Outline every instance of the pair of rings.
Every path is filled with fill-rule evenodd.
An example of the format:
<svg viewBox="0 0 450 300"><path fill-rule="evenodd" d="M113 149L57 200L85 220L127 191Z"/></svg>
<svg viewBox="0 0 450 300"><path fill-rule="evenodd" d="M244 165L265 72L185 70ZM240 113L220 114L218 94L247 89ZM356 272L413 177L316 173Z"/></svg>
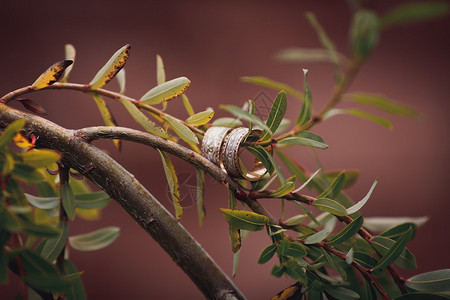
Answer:
<svg viewBox="0 0 450 300"><path fill-rule="evenodd" d="M267 171L261 162L256 157L254 165L249 170L245 170L245 167L241 166L239 156L242 149L242 145L249 136L257 137L261 134L261 130L254 130L250 132L249 128L240 127L232 129L225 127L219 127L215 126L208 129L205 134L202 143L201 151L202 155L213 163L219 166L232 177L240 179L245 179L251 181L255 181L261 178Z"/></svg>

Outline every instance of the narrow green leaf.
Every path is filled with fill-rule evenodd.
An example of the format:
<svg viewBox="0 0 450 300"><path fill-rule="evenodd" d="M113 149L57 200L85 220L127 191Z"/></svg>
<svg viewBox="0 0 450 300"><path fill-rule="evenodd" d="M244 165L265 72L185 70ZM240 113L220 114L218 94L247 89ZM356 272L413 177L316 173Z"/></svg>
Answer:
<svg viewBox="0 0 450 300"><path fill-rule="evenodd" d="M49 239L44 242L44 245L41 252L41 256L48 260L49 262L53 262L63 250L67 240L68 234L68 227L69 227L67 222L61 222L58 227L60 228L61 232L58 237Z"/></svg>
<svg viewBox="0 0 450 300"><path fill-rule="evenodd" d="M410 117L419 117L420 114L412 108L408 106L393 100L389 99L383 95L377 94L357 93L353 93L348 95L349 99L357 103L369 106L375 107L389 113L396 115L400 115Z"/></svg>
<svg viewBox="0 0 450 300"><path fill-rule="evenodd" d="M277 90L278 91L282 90L286 91L286 93L291 95L298 99L302 100L303 99L303 95L299 91L288 85L283 83L277 82L265 77L260 77L254 76L256 77L241 77L241 80L244 82L262 86Z"/></svg>
<svg viewBox="0 0 450 300"><path fill-rule="evenodd" d="M97 250L102 249L110 245L118 237L120 233L120 228L111 226L113 227L107 227L85 234L78 235L69 237L68 239L70 246L77 250L82 251L93 251Z"/></svg>
<svg viewBox="0 0 450 300"><path fill-rule="evenodd" d="M407 232L394 243L378 262L378 264L371 270L377 270L386 267L395 261L402 253L405 250L406 246L410 239L412 235L412 228L410 228Z"/></svg>
<svg viewBox="0 0 450 300"><path fill-rule="evenodd" d="M369 255L363 252L354 252L353 256L353 260L358 263L363 267L367 269L372 269L378 262L376 259Z"/></svg>
<svg viewBox="0 0 450 300"><path fill-rule="evenodd" d="M382 255L384 255L392 248L396 241L392 240L392 239L381 236L375 236L371 239L372 243L371 244L376 251ZM406 248L401 252L399 257L393 262L400 267L407 269L413 269L417 268L415 256Z"/></svg>
<svg viewBox="0 0 450 300"><path fill-rule="evenodd" d="M291 123L291 121L287 119L282 119L277 129L273 134L273 135L277 135L282 133L283 132L288 129Z"/></svg>
<svg viewBox="0 0 450 300"><path fill-rule="evenodd" d="M313 180L316 175L322 170L320 168L314 172L301 186L293 191L291 192L296 193L300 191L308 185L311 180Z"/></svg>
<svg viewBox="0 0 450 300"><path fill-rule="evenodd" d="M272 244L268 246L263 250L258 259L258 264L264 264L270 260L274 255L275 254L277 249L276 244Z"/></svg>
<svg viewBox="0 0 450 300"><path fill-rule="evenodd" d="M127 44L115 52L105 65L100 69L94 77L89 84L92 89L96 89L100 88L105 85L114 78L117 73L122 69L126 62L128 58L130 53L131 45Z"/></svg>
<svg viewBox="0 0 450 300"><path fill-rule="evenodd" d="M404 223L414 223L418 228L424 224L428 221L429 217L424 216L422 217L371 217L365 218L364 223L364 227L369 230L375 232L382 232L388 230L392 227L397 226Z"/></svg>
<svg viewBox="0 0 450 300"><path fill-rule="evenodd" d="M237 228L230 223L229 224L229 235L233 253L238 254L241 246L242 241L241 236L241 229ZM230 190L228 190L228 208L232 210L237 210L237 199L234 197L234 193ZM233 265L233 269L237 268L237 266L234 260ZM237 256L233 257L237 259Z"/></svg>
<svg viewBox="0 0 450 300"><path fill-rule="evenodd" d="M32 85L32 86L34 90L38 90L46 87L51 85L59 80L62 76L66 68L74 62L70 60L63 60L54 64L50 67L36 79L36 80Z"/></svg>
<svg viewBox="0 0 450 300"><path fill-rule="evenodd" d="M74 195L76 208L77 207L84 209L101 209L105 207L110 203L111 199L109 195L103 191L97 191L99 192L87 193L82 193L76 194Z"/></svg>
<svg viewBox="0 0 450 300"><path fill-rule="evenodd" d="M343 216L347 215L347 213L345 207L336 201L331 199L325 198L319 198L313 202L314 207L322 211L331 213L332 214L338 216Z"/></svg>
<svg viewBox="0 0 450 300"><path fill-rule="evenodd" d="M186 119L186 122L191 125L197 125L195 126L203 125L207 123L212 119L214 115L214 111L212 110L207 110L195 114Z"/></svg>
<svg viewBox="0 0 450 300"><path fill-rule="evenodd" d="M112 113L104 99L98 94L91 93L91 95L96 103L97 106L102 117L106 126L117 126L117 123ZM113 142L116 148L120 151L121 147L121 140L118 139L114 139ZM124 70L123 68L118 74L122 73ZM116 77L119 78L119 76Z"/></svg>
<svg viewBox="0 0 450 300"><path fill-rule="evenodd" d="M266 130L271 133L272 133L265 123L259 118L257 116L253 115L246 111L236 106L230 105L221 105L220 108L221 108L240 118L250 122L252 122L257 125L264 130Z"/></svg>
<svg viewBox="0 0 450 300"><path fill-rule="evenodd" d="M204 203L204 196L205 182L204 171L198 168L196 168L197 181L196 194L197 209L199 221L199 225L201 226L202 225L205 218L206 212L206 211Z"/></svg>
<svg viewBox="0 0 450 300"><path fill-rule="evenodd" d="M273 166L271 156L270 154L266 149L261 146L250 146L246 148L248 149L247 150L258 158L267 170L269 174L273 174L273 173L275 169L274 164Z"/></svg>
<svg viewBox="0 0 450 300"><path fill-rule="evenodd" d="M65 47L65 60L68 60L72 61L72 65L71 63L65 70L61 80L59 81L63 83L67 82L69 75L72 69L75 62L76 52L76 51L73 45L71 44L66 44Z"/></svg>
<svg viewBox="0 0 450 300"><path fill-rule="evenodd" d="M324 229L307 237L305 241L305 244L313 244L318 243L322 241L327 238L334 228L334 227L336 223L336 218L332 218L332 219L325 223Z"/></svg>
<svg viewBox="0 0 450 300"><path fill-rule="evenodd" d="M241 249L239 249L235 254L234 252L233 259L233 263L232 278L234 278L237 273L237 271L240 259L240 255Z"/></svg>
<svg viewBox="0 0 450 300"><path fill-rule="evenodd" d="M289 244L288 248L285 253L285 255L290 256L294 258L301 258L307 255L307 250L305 246L298 242L289 242Z"/></svg>
<svg viewBox="0 0 450 300"><path fill-rule="evenodd" d="M383 28L388 28L394 26L413 23L426 20L437 18L449 14L449 7L448 3L443 2L425 1L420 2L402 4L395 7L391 10L384 14L381 18L380 22Z"/></svg>
<svg viewBox="0 0 450 300"><path fill-rule="evenodd" d="M303 68L304 78L304 95L302 107L299 116L298 116L296 121L296 125L299 126L303 125L307 123L311 117L312 111L312 94L307 80L307 76L308 70L304 69Z"/></svg>
<svg viewBox="0 0 450 300"><path fill-rule="evenodd" d="M353 185L359 176L360 171L356 170L341 170L337 171L329 171L324 174L326 179L331 182L332 181L334 181L337 176L342 172L346 173L345 174L345 181L343 182L342 189L348 188L349 187Z"/></svg>
<svg viewBox="0 0 450 300"><path fill-rule="evenodd" d="M160 84L150 90L141 97L140 103L149 105L153 105L161 103L175 98L183 94L189 87L191 82L188 78L184 77L179 77Z"/></svg>
<svg viewBox="0 0 450 300"><path fill-rule="evenodd" d="M304 205L297 201L291 201L294 203L298 205L312 221L313 222L319 227L321 226L321 225L311 212L307 209Z"/></svg>
<svg viewBox="0 0 450 300"><path fill-rule="evenodd" d="M417 291L430 292L450 292L450 269L442 269L438 270L429 272L416 275L410 278L406 282L406 286L412 289Z"/></svg>
<svg viewBox="0 0 450 300"><path fill-rule="evenodd" d="M370 114L366 112L356 109L339 109L333 108L335 109L330 109L324 116L324 120L329 118L333 116L340 115L344 114L351 115L363 118L383 126L390 130L393 128L392 123L388 120L384 118Z"/></svg>
<svg viewBox="0 0 450 300"><path fill-rule="evenodd" d="M350 31L350 38L353 55L356 59L361 60L367 58L374 48L378 41L379 31L379 25L378 16L374 12L370 10L360 9L354 14Z"/></svg>
<svg viewBox="0 0 450 300"><path fill-rule="evenodd" d="M288 137L279 141L278 143L284 145L298 145L314 147L322 149L327 149L328 145L323 142L323 140L321 141L311 138L313 134L310 132L302 132L298 136L292 137Z"/></svg>
<svg viewBox="0 0 450 300"><path fill-rule="evenodd" d="M0 136L0 149L8 145L13 139L16 133L18 133L25 126L26 122L22 119L18 119L13 122L6 127L3 131Z"/></svg>
<svg viewBox="0 0 450 300"><path fill-rule="evenodd" d="M129 101L121 98L120 101L122 103L133 118L136 121L148 131L153 134L154 134L163 138L168 138L169 136L162 128L158 126L153 122L148 119L136 106L136 105Z"/></svg>
<svg viewBox="0 0 450 300"><path fill-rule="evenodd" d="M58 207L60 203L60 201L59 197L41 197L35 196L25 193L28 202L32 205L38 208L43 209L52 209Z"/></svg>
<svg viewBox="0 0 450 300"><path fill-rule="evenodd" d="M263 229L265 225L270 221L266 216L247 211L243 211L227 209L222 209L221 207L221 211L228 223L236 228L252 231L258 231Z"/></svg>
<svg viewBox="0 0 450 300"><path fill-rule="evenodd" d="M354 291L340 286L326 285L325 286L325 291L330 295L336 299L343 299L347 300L360 299L360 295Z"/></svg>
<svg viewBox="0 0 450 300"><path fill-rule="evenodd" d="M40 168L47 167L47 166L60 160L61 156L61 154L55 151L47 149L31 149L31 150L21 153L20 156L22 158L23 162L32 166L36 168Z"/></svg>
<svg viewBox="0 0 450 300"><path fill-rule="evenodd" d="M45 181L46 179L44 175L33 167L27 165L21 164L16 164L14 168L11 172L11 175L16 178L24 181L28 183L31 183Z"/></svg>
<svg viewBox="0 0 450 300"><path fill-rule="evenodd" d="M165 115L164 118L169 124L175 133L183 140L188 143L191 143L198 144L198 140L195 134L185 125L175 118L169 115Z"/></svg>
<svg viewBox="0 0 450 300"><path fill-rule="evenodd" d="M157 84L159 85L165 82L166 81L166 77L165 70L162 58L160 55L156 55L156 70Z"/></svg>
<svg viewBox="0 0 450 300"><path fill-rule="evenodd" d="M295 176L292 177L286 180L286 182L282 184L279 188L272 192L272 196L276 198L280 198L291 192L295 187L295 180L296 180Z"/></svg>
<svg viewBox="0 0 450 300"><path fill-rule="evenodd" d="M224 117L223 118L219 118L214 120L212 124L212 125L217 126L224 127L228 127L232 128L242 126L243 122L236 118Z"/></svg>
<svg viewBox="0 0 450 300"><path fill-rule="evenodd" d="M193 109L189 101L188 97L184 94L182 95L183 103L183 104L189 116L193 116L195 114ZM215 126L219 126L221 125L217 125Z"/></svg>
<svg viewBox="0 0 450 300"><path fill-rule="evenodd" d="M275 55L275 59L281 62L290 63L318 62L326 62L335 63L334 58L330 51L326 49L316 48L288 48L280 51ZM348 63L348 59L343 55L336 52L337 57L338 59L339 65L343 64Z"/></svg>
<svg viewBox="0 0 450 300"><path fill-rule="evenodd" d="M319 195L318 198L323 198L328 196L334 199L340 192L345 181L345 173L343 170L342 172L338 174L338 175L331 183L326 190Z"/></svg>
<svg viewBox="0 0 450 300"><path fill-rule="evenodd" d="M277 96L272 106L267 119L266 124L270 129L273 134L277 129L283 119L286 112L287 106L287 102L286 93L282 90ZM269 131L265 131L261 134L260 139L262 141L270 139L271 135Z"/></svg>
<svg viewBox="0 0 450 300"><path fill-rule="evenodd" d="M379 234L379 236L387 237L388 238L395 240L402 235L411 228L412 228L413 232L412 238L414 238L415 230L417 226L413 223L403 223L387 230Z"/></svg>
<svg viewBox="0 0 450 300"><path fill-rule="evenodd" d="M346 263L350 265L353 261L354 248L349 248L351 249L347 252L346 257L345 259Z"/></svg>
<svg viewBox="0 0 450 300"><path fill-rule="evenodd" d="M116 74L116 78L119 86L119 92L120 94L124 94L126 87L126 75L125 68L123 68Z"/></svg>
<svg viewBox="0 0 450 300"><path fill-rule="evenodd" d="M56 237L60 234L60 230L57 228L51 225L43 224L37 224L29 220L25 219L24 221L23 219L22 229L25 234L38 237L47 238L52 238Z"/></svg>
<svg viewBox="0 0 450 300"><path fill-rule="evenodd" d="M70 220L74 220L75 218L75 201L73 192L71 186L67 183L63 183L62 182L60 191L61 195L61 201L65 211L67 215Z"/></svg>
<svg viewBox="0 0 450 300"><path fill-rule="evenodd" d="M86 296L82 281L80 277L71 280L71 286L65 290L67 299L84 300L86 300ZM63 269L63 274L65 275L74 274L78 273L78 271L74 265L68 260L64 260Z"/></svg>
<svg viewBox="0 0 450 300"><path fill-rule="evenodd" d="M364 217L360 216L354 220L343 229L336 235L331 239L329 240L327 244L331 245L329 246L334 246L347 240L357 233L358 231L361 227L363 223L363 218Z"/></svg>
<svg viewBox="0 0 450 300"><path fill-rule="evenodd" d="M323 47L328 50L329 55L331 60L336 67L337 70L339 66L339 60L337 52L334 44L325 31L318 21L314 14L309 12L306 15L307 20L316 32Z"/></svg>
<svg viewBox="0 0 450 300"><path fill-rule="evenodd" d="M307 217L307 215L303 215L297 215L290 218L283 222L287 226L295 226L301 224Z"/></svg>
<svg viewBox="0 0 450 300"><path fill-rule="evenodd" d="M180 203L180 197L178 181L176 173L172 163L168 157L165 153L158 149L157 150L160 155L163 164L164 170L169 187L174 207L177 220L180 220L182 215L183 211L182 207Z"/></svg>
<svg viewBox="0 0 450 300"><path fill-rule="evenodd" d="M347 209L347 213L350 214L352 214L358 212L365 204L369 199L372 193L378 182L378 178L376 178L374 182L368 192L364 198L357 203L351 207Z"/></svg>

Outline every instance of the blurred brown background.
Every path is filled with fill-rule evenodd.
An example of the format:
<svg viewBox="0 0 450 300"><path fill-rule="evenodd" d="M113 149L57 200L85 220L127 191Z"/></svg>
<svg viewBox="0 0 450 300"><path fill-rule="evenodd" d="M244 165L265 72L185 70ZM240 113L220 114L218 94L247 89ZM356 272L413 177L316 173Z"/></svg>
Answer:
<svg viewBox="0 0 450 300"><path fill-rule="evenodd" d="M216 117L228 115L217 107L222 103L239 105L263 92L273 99L277 92L240 82L239 76L264 76L287 83L301 90L303 86L302 68L309 69L309 80L316 112L330 97L333 78L331 66L326 64L279 64L272 59L275 52L288 47L321 47L318 38L303 16L306 11L313 11L334 41L339 51L348 53L347 30L350 20L350 12L345 1L175 1L3 1L0 5L1 69L0 78L2 94L32 83L38 75L55 62L64 58L64 44L71 43L77 48L77 59L69 81L87 83L114 52L126 43L132 44L132 54L126 66L128 95L138 98L156 84L155 55L160 54L164 60L168 79L186 75L192 82L187 94L197 112L211 106L216 110ZM378 47L353 84L350 90L381 93L414 107L424 115L421 121L379 114L393 120L394 131L355 117L338 116L316 127L314 131L322 136L331 147L318 153L325 169L360 169L360 179L347 193L355 199L363 198L376 176L381 180L363 212L364 216L429 216L430 220L420 229L409 247L416 254L419 271L399 270L406 277L422 272L450 266L448 255L448 222L449 144L448 131L450 106L448 89L450 21L448 17L415 25L399 27L383 32ZM116 242L104 250L90 253L70 252L78 269L84 270L83 278L89 299L197 299L202 297L193 284L160 248L113 202L105 211L100 222L77 221L70 229L73 235L109 225L122 227L122 234ZM227 234L227 225L217 209L227 205L227 194L225 188L207 178L206 204L207 216L204 226L198 227L195 207L189 195L184 200L186 207L182 223L227 273L231 275L232 255ZM256 263L257 257L269 241L264 232L254 233L244 242L239 270L235 282L250 299L267 299L290 284L289 280L270 277L271 263L261 266ZM44 91L32 95L32 99L40 102L48 112L47 118L67 128L78 128L103 124L97 109L90 96L70 91ZM159 157L153 149L125 142L122 153L117 153L108 141L98 144L135 175L168 209L172 210ZM139 128L118 104L108 101L120 125ZM186 163L174 158L175 167L188 186L194 169ZM312 171L317 169L310 151L298 150L297 160ZM176 100L169 104L170 112L181 118L187 117L181 102ZM17 283L14 279L9 288L0 287L1 299L12 299ZM293 120L301 104L294 99L288 98L288 116ZM378 12L386 11L392 1L373 1ZM279 215L279 205L270 205L273 215ZM300 213L295 207L288 215ZM115 81L108 88L117 89Z"/></svg>

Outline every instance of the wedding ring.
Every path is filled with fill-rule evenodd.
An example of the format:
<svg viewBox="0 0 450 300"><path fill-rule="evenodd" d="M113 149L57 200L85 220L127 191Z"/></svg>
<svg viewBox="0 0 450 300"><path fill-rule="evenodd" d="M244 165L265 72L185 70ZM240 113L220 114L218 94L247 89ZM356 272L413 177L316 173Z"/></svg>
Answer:
<svg viewBox="0 0 450 300"><path fill-rule="evenodd" d="M201 154L206 158L216 165L220 165L220 155L222 144L226 135L232 129L225 127L219 127L210 127L206 132L202 141Z"/></svg>
<svg viewBox="0 0 450 300"><path fill-rule="evenodd" d="M232 130L226 137L223 143L222 148L220 155L220 162L225 170L231 176L235 178L243 178L250 181L255 181L261 178L267 171L259 159L255 159L255 163L250 170L244 172L242 167L239 161L239 157L241 146L249 135L254 136L258 136L261 134L261 130L254 130L250 133L248 128L239 127Z"/></svg>

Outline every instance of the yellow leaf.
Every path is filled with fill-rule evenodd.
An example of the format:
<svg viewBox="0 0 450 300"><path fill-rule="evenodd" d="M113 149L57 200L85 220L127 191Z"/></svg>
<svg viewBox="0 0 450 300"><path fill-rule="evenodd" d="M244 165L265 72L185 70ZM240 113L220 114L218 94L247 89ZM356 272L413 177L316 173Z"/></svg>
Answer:
<svg viewBox="0 0 450 300"><path fill-rule="evenodd" d="M114 78L116 74L120 71L125 64L129 56L130 52L131 45L127 44L118 50L109 60L98 72L89 84L92 89L96 89L100 88L105 85Z"/></svg>
<svg viewBox="0 0 450 300"><path fill-rule="evenodd" d="M101 96L97 94L91 94L95 101L98 107L105 124L105 125L110 126L117 126L117 123L110 110L107 104ZM120 151L121 149L121 140L117 139L114 139L113 142L116 148Z"/></svg>
<svg viewBox="0 0 450 300"><path fill-rule="evenodd" d="M100 210L98 209L88 209L76 208L76 214L81 218L87 220L98 220L100 217Z"/></svg>
<svg viewBox="0 0 450 300"><path fill-rule="evenodd" d="M63 74L66 68L72 64L74 62L71 60L63 60L54 64L43 73L39 76L39 77L32 85L33 89L36 90L44 88L50 85L51 85L59 80Z"/></svg>
<svg viewBox="0 0 450 300"><path fill-rule="evenodd" d="M34 146L29 142L27 138L22 135L21 133L18 133L14 136L13 141L16 145L17 146L21 148L26 149Z"/></svg>

